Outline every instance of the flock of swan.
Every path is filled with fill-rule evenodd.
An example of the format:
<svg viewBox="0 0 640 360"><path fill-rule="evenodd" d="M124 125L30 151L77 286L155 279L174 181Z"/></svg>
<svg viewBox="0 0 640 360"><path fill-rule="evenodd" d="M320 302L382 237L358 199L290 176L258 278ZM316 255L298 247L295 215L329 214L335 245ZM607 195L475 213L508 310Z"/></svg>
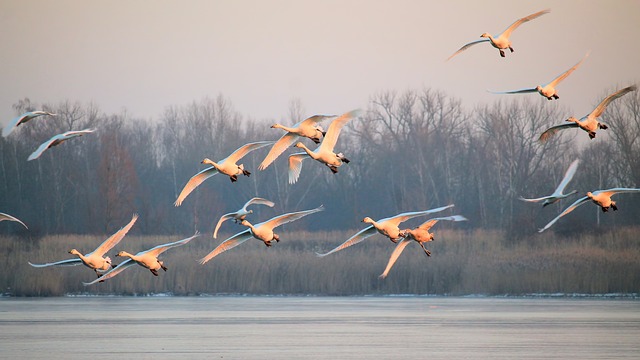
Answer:
<svg viewBox="0 0 640 360"><path fill-rule="evenodd" d="M272 146L258 168L263 171L289 148L296 147L304 151L288 155L288 180L290 184L295 184L301 175L303 159L311 158L327 167L335 175L340 167L350 162L345 155L334 150L341 130L348 122L361 114L358 109L339 115L314 115L291 126L274 124L271 128L284 130L284 134L276 141L260 141L244 144L227 157L216 162L206 158L201 163L209 166L191 177L184 186L174 203L176 207L180 206L195 189L207 179L218 173L227 175L232 183L238 181L240 175L251 176L250 172L239 161L251 152L268 146ZM118 252L116 256L127 258L117 265L105 254L121 242L138 218L136 213L130 222L106 240L92 252L84 254L75 249L69 251L75 258L42 264L28 263L35 267L84 265L95 271L97 278L83 285L92 285L114 277L130 266L138 264L157 276L160 269L166 271L167 267L158 257L168 249L184 245L200 235L198 232L188 238L160 245L134 255L125 251ZM355 245L376 234L383 235L396 245L380 278L385 278L407 245L413 241L417 242L427 256L432 256L425 243L435 240L431 228L441 221L460 222L468 219L461 215L440 216L428 219L415 229L401 229L400 224L410 219L441 212L455 206L451 204L433 209L402 213L376 221L367 216L361 221L369 225L352 236L340 245L325 253L316 253L321 258ZM248 219L254 212L247 207L254 205L275 206L272 201L257 196L247 201L239 210L222 215L215 226L212 238L217 239L218 232L224 222L231 219L245 229L226 239L198 261L203 265L219 255L253 238L270 247L273 241L280 242L280 236L273 231L277 227L324 210L322 205L312 209L286 213L254 225ZM553 126L540 134L539 141L544 142L559 131L577 127L588 133L590 139L594 138L598 129L607 129L607 125L597 120L611 102L638 88L634 85L619 90L608 96L591 112L580 119L569 117L565 123ZM619 209L611 197L619 193L640 192L638 188L614 188L588 192L569 206L540 230L542 232L584 203L591 201L605 211ZM504 58L506 49L514 52L510 39L511 33L521 25L550 12L546 9L518 19L497 37L484 32L480 39L467 43L449 57L448 61L474 45L488 41ZM547 84L518 90L492 92L498 94L515 94L536 92L549 100L559 99L556 87L579 67L589 55L588 52L580 61ZM551 195L534 198L519 198L527 202L542 202L544 207L578 193L576 189L565 194L565 189L577 171L579 160L575 159L566 171L563 179ZM94 128L57 134L37 148L29 157L28 161L38 159L45 151L70 139L94 132ZM6 125L2 132L2 136L8 136L18 127L36 118L57 115L46 111L32 111L21 115ZM22 221L8 214L0 213L0 220L15 221L28 228ZM310 139L317 147L312 150L303 143L304 139ZM331 120L326 132L320 123Z"/></svg>

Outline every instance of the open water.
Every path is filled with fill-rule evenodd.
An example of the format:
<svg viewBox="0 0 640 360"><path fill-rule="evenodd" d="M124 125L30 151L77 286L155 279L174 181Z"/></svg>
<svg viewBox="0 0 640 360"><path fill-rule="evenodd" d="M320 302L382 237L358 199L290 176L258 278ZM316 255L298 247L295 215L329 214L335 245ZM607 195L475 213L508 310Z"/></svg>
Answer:
<svg viewBox="0 0 640 360"><path fill-rule="evenodd" d="M217 296L213 297L114 297L0 298L0 359L134 359L308 359L640 359L640 300L542 298L468 298L399 296L395 297L265 297Z"/></svg>

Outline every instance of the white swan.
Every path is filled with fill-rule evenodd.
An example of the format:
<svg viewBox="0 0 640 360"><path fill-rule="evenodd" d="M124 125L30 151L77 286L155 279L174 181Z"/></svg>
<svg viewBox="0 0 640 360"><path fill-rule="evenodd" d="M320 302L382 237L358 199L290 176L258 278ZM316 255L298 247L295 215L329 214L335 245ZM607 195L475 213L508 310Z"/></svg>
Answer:
<svg viewBox="0 0 640 360"><path fill-rule="evenodd" d="M375 221L369 217L365 217L362 221L371 225L363 229L351 237L342 244L330 251L324 254L316 253L318 256L323 257L341 250L361 242L374 234L379 233L389 238L392 242L397 243L401 237L401 231L399 228L399 224L415 217L442 211L455 205L452 204L447 206L446 206L424 211L402 213L391 217L382 219Z"/></svg>
<svg viewBox="0 0 640 360"><path fill-rule="evenodd" d="M418 242L427 256L431 256L431 252L425 247L424 243L429 242L434 240L434 235L428 231L439 221L466 221L468 219L461 215L453 215L455 216L433 218L433 219L428 220L419 226L412 230L408 229L401 231L401 236L404 238L400 240L391 255L387 265L383 273L379 277L383 279L386 277L398 258L411 240Z"/></svg>
<svg viewBox="0 0 640 360"><path fill-rule="evenodd" d="M116 256L129 258L109 271L99 278L87 283L83 282L85 286L94 284L97 282L101 282L114 277L119 274L127 268L137 264L145 268L149 269L154 276L158 276L158 270L162 269L167 272L167 268L162 261L157 257L168 249L186 244L193 239L200 235L197 231L193 236L177 241L160 245L145 251L141 251L134 255L124 251L120 251Z"/></svg>
<svg viewBox="0 0 640 360"><path fill-rule="evenodd" d="M224 241L198 262L203 265L218 255L239 245L252 238L252 237L261 241L269 248L272 241L280 242L279 236L273 232L273 229L279 226L299 219L307 215L324 210L322 205L317 208L309 210L289 213L278 216L264 222L254 225L250 224L247 220L243 220L241 224L249 228L234 235Z"/></svg>
<svg viewBox="0 0 640 360"><path fill-rule="evenodd" d="M600 103L592 112L578 120L574 117L570 117L565 121L569 122L554 126L544 131L540 136L539 141L544 142L559 131L565 129L578 127L588 133L590 139L595 138L597 129L608 129L607 125L602 123L597 120L611 102L624 95L632 91L637 91L637 85L632 85L619 90L603 99Z"/></svg>
<svg viewBox="0 0 640 360"><path fill-rule="evenodd" d="M201 163L211 165L213 165L201 171L192 177L190 179L184 187L174 204L176 206L180 206L186 197L198 186L207 179L220 172L228 176L232 182L237 181L237 176L240 175L250 176L250 172L244 169L243 164L238 165L237 162L249 153L249 152L274 143L273 141L261 141L246 144L234 151L232 154L216 163L208 158L203 159Z"/></svg>
<svg viewBox="0 0 640 360"><path fill-rule="evenodd" d="M551 195L538 198L530 199L525 198L521 197L519 199L523 201L530 202L537 202L544 201L543 207L558 202L558 201L578 192L574 190L567 194L563 194L564 189L573 177L577 169L579 162L578 158L571 163L569 167L566 171L562 180L555 190Z"/></svg>
<svg viewBox="0 0 640 360"><path fill-rule="evenodd" d="M265 205L271 207L275 205L272 201L257 197L254 197L245 203L242 208L235 212L228 213L222 216L219 220L216 226L213 235L213 239L217 238L217 233L222 223L225 221L233 218L236 223L240 222L245 219L247 215L252 213L254 210L247 210L247 207L252 204L256 204Z"/></svg>
<svg viewBox="0 0 640 360"><path fill-rule="evenodd" d="M550 82L544 85L538 85L535 87L516 90L504 91L495 91L487 90L494 94L511 94L528 93L537 92L541 95L549 100L560 99L555 88L559 83L567 77L580 66L583 61L590 55L587 53L584 58L577 63L572 67L563 73L558 76Z"/></svg>
<svg viewBox="0 0 640 360"><path fill-rule="evenodd" d="M52 266L74 266L82 264L94 270L100 279L102 273L106 272L112 268L112 263L110 257L105 257L103 256L122 240L135 223L138 218L138 214L134 214L130 222L107 239L93 251L84 255L74 248L68 252L79 257L77 258L42 264L34 264L29 262L30 265L38 268Z"/></svg>
<svg viewBox="0 0 640 360"><path fill-rule="evenodd" d="M603 212L607 212L610 207L615 211L618 209L615 201L611 199L612 196L619 193L640 192L640 189L636 188L611 188L613 189L599 190L592 192L587 192L587 195L577 200L571 205L565 209L562 213L548 223L546 226L538 231L542 232L550 227L562 217L576 209L579 206L590 200L592 201L601 208Z"/></svg>
<svg viewBox="0 0 640 360"><path fill-rule="evenodd" d="M361 112L358 110L354 110L344 114L332 121L320 145L313 151L300 142L296 143L296 147L302 148L305 152L301 153L296 153L289 156L289 168L288 175L290 184L297 182L302 168L302 161L309 157L328 166L333 173L337 173L337 169L343 163L349 163L349 160L341 153L336 154L333 150L337 141L338 137L343 126L350 120L357 116Z"/></svg>
<svg viewBox="0 0 640 360"><path fill-rule="evenodd" d="M28 229L27 225L23 222L17 218L11 215L5 213L1 213L0 211L0 221L12 221L17 222L24 226L27 230Z"/></svg>
<svg viewBox="0 0 640 360"><path fill-rule="evenodd" d="M49 116L56 116L57 114L45 111L30 111L32 112L27 112L15 118L3 128L2 134L4 138L12 132L19 126L37 117L46 115Z"/></svg>
<svg viewBox="0 0 640 360"><path fill-rule="evenodd" d="M522 24L550 12L550 9L546 9L527 16L517 20L495 38L488 33L483 33L480 40L475 40L464 45L447 59L447 61L473 45L483 42L489 42L494 48L498 49L501 57L505 57L505 54L503 50L508 48L512 53L514 50L511 46L510 36L513 31Z"/></svg>
<svg viewBox="0 0 640 360"><path fill-rule="evenodd" d="M299 122L291 127L287 127L280 124L275 124L270 127L273 128L277 128L285 130L286 132L273 146L265 158L259 166L259 170L264 170L278 157L288 148L292 146L300 137L306 137L312 140L317 144L319 144L323 135L327 133L324 130L318 123L326 119L336 117L333 115L315 115Z"/></svg>
<svg viewBox="0 0 640 360"><path fill-rule="evenodd" d="M58 145L70 139L84 135L95 131L95 129L83 129L85 130L73 131L68 131L64 133L55 135L50 139L40 145L38 149L31 154L28 158L28 161L34 160L41 156L44 151L50 148Z"/></svg>

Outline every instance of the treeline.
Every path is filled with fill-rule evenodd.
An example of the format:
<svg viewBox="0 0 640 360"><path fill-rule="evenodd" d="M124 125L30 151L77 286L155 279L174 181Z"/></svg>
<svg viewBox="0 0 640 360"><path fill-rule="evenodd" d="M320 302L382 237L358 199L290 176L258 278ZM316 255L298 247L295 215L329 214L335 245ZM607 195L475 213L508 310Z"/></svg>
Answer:
<svg viewBox="0 0 640 360"><path fill-rule="evenodd" d="M612 187L635 187L640 181L640 97L636 91L612 103L600 119L611 126L590 142L581 130L565 131L543 144L536 140L543 130L571 116L559 101L549 102L537 97L513 97L467 111L460 101L441 92L425 89L402 92L384 92L373 95L362 116L344 127L336 148L352 160L335 175L312 159L305 162L299 182L291 186L287 181L287 152L264 172L256 169L268 150L260 148L241 161L252 174L232 184L227 177L218 175L206 181L189 196L180 208L172 205L187 180L205 167L199 163L204 157L220 160L245 143L280 138L282 131L268 128L274 121L290 125L308 116L297 102L291 105L289 118L260 121L244 118L224 96L168 107L157 120L132 119L127 113L105 114L95 105L68 101L57 104L40 104L24 99L14 105L16 116L28 110L43 109L59 114L55 117L35 119L0 141L0 210L18 217L28 224L29 230L3 224L0 234L37 238L55 234L110 234L124 225L134 212L141 215L131 234L136 235L187 235L196 230L209 235L220 215L238 209L249 197L260 196L275 201L277 207L257 209L254 219L263 220L284 212L308 209L324 204L327 211L287 226L287 230L328 231L354 229L363 217L382 218L402 212L426 209L454 203L456 212L471 220L458 226L466 230L486 229L505 233L509 241L529 237L576 198L546 208L518 201L518 196L533 197L551 194L574 157L582 159L576 175L567 190L578 189L579 193ZM585 205L560 221L551 230L569 235L601 225L605 230L638 224L640 216L640 197L629 193L617 196L620 212L600 214L595 206ZM97 131L53 148L34 161L25 160L40 144L59 132L95 127ZM342 113L353 109L327 109L327 113ZM586 114L591 109L578 109Z"/></svg>
<svg viewBox="0 0 640 360"><path fill-rule="evenodd" d="M436 241L427 244L433 255L428 259L416 243L409 244L384 281L379 278L395 245L378 234L362 243L323 258L316 257L314 251L326 251L339 244L356 231L326 232L282 231L279 243L268 249L260 242L252 240L217 257L203 266L196 262L218 243L205 234L184 246L170 250L161 256L169 270L155 277L146 269L136 265L106 282L84 287L81 282L95 279L95 272L83 266L40 269L29 267L26 261L43 262L67 258L68 249L79 246L94 247L105 239L97 236L47 236L37 243L0 237L0 262L7 271L0 272L1 293L14 296L56 296L68 294L103 294L140 295L156 293L170 293L175 295L232 294L295 294L336 295L402 294L464 295L469 294L503 295L550 294L558 293L599 294L612 293L637 294L640 287L640 240L638 227L566 237L551 233L539 234L516 244L502 231L472 230L457 230L453 225L435 230ZM127 236L117 248L135 252L161 243L178 240L177 236Z"/></svg>

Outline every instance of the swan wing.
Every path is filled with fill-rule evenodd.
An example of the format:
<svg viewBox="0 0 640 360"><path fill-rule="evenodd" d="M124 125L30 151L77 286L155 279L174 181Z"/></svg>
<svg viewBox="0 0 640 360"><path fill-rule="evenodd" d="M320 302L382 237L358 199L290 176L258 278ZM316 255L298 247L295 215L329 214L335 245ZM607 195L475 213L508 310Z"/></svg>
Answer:
<svg viewBox="0 0 640 360"><path fill-rule="evenodd" d="M361 242L371 236L377 233L376 229L372 224L357 233L347 240L342 244L332 250L328 252L323 254L319 253L316 253L318 256L323 257L341 250Z"/></svg>
<svg viewBox="0 0 640 360"><path fill-rule="evenodd" d="M449 57L445 60L448 61L460 53L464 51L470 47L477 44L490 41L490 39L486 38L480 38L482 39L472 41L464 45L460 48L454 53Z"/></svg>
<svg viewBox="0 0 640 360"><path fill-rule="evenodd" d="M138 214L134 214L131 219L129 223L111 236L107 239L99 246L91 253L97 254L102 257L110 250L122 240L135 223L138 218Z"/></svg>
<svg viewBox="0 0 640 360"><path fill-rule="evenodd" d="M603 194L603 192L606 196L610 197L616 194L623 193L636 192L640 192L640 189L636 188L611 188L613 189L594 191L593 193L594 195Z"/></svg>
<svg viewBox="0 0 640 360"><path fill-rule="evenodd" d="M571 74L572 72L576 70L589 55L589 53L587 53L581 60L572 67L563 73L558 76L548 84L546 86L550 85L550 86L555 88L558 84Z"/></svg>
<svg viewBox="0 0 640 360"><path fill-rule="evenodd" d="M461 215L452 215L454 216L441 217L433 218L426 221L417 228L428 231L432 227L439 221L465 221L469 220L465 217Z"/></svg>
<svg viewBox="0 0 640 360"><path fill-rule="evenodd" d="M565 129L578 127L578 123L571 122L553 126L549 128L542 133L539 138L539 141L543 143L545 142L551 137L560 131Z"/></svg>
<svg viewBox="0 0 640 360"><path fill-rule="evenodd" d="M589 114L596 118L600 116L604 111L609 104L613 101L629 92L638 90L636 85L633 85L622 89L610 95L603 100L602 99L601 103Z"/></svg>
<svg viewBox="0 0 640 360"><path fill-rule="evenodd" d="M37 117L44 115L48 115L52 116L57 115L52 113L44 111L35 111L31 112L27 112L15 118L10 122L6 125L2 132L3 137L8 136L18 126Z"/></svg>
<svg viewBox="0 0 640 360"><path fill-rule="evenodd" d="M200 232L196 232L195 234L190 237L176 241L156 246L148 250L139 253L136 255L140 255L147 254L156 257L169 249L187 244L189 242L195 238L200 236Z"/></svg>
<svg viewBox="0 0 640 360"><path fill-rule="evenodd" d="M274 141L260 141L246 144L236 150L230 155L225 159L220 162L222 163L228 161L235 163L252 151L268 145L274 144Z"/></svg>
<svg viewBox="0 0 640 360"><path fill-rule="evenodd" d="M384 271L384 272L378 277L382 279L386 278L386 277L398 258L411 240L407 240L406 238L399 241L391 255Z"/></svg>
<svg viewBox="0 0 640 360"><path fill-rule="evenodd" d="M233 218L236 214L237 213L227 213L221 217L217 223L215 228L214 230L213 237L214 239L217 238L217 233L223 222L224 222L229 219Z"/></svg>
<svg viewBox="0 0 640 360"><path fill-rule="evenodd" d="M536 203L541 201L553 198L553 196L543 196L545 197L535 198L529 198L519 197L518 199L522 201L528 202L532 202Z"/></svg>
<svg viewBox="0 0 640 360"><path fill-rule="evenodd" d="M259 197L255 197L247 201L243 207L244 211L250 205L254 204L261 205L265 205L269 207L274 207L275 203L269 200L262 198Z"/></svg>
<svg viewBox="0 0 640 360"><path fill-rule="evenodd" d="M241 244L253 237L249 229L245 230L231 237L224 241L220 244L212 251L203 258L199 260L199 263L203 265L212 259L216 256Z"/></svg>
<svg viewBox="0 0 640 360"><path fill-rule="evenodd" d="M300 136L294 133L287 132L274 144L270 150L267 155L258 168L260 170L264 170L288 148L292 146Z"/></svg>
<svg viewBox="0 0 640 360"><path fill-rule="evenodd" d="M334 148L341 130L347 122L360 114L361 110L353 110L340 116L333 120L329 126L327 131L321 143L319 148L323 151L328 151L333 152L333 148Z"/></svg>
<svg viewBox="0 0 640 360"><path fill-rule="evenodd" d="M513 94L526 93L530 93L537 92L537 90L534 86L534 88L526 88L514 90L503 91L499 91L487 90L489 92L493 94Z"/></svg>
<svg viewBox="0 0 640 360"><path fill-rule="evenodd" d="M310 127L317 126L319 122L329 118L336 117L335 115L315 115L301 121L297 124L294 126L299 127Z"/></svg>
<svg viewBox="0 0 640 360"><path fill-rule="evenodd" d="M583 197L577 200L571 205L564 210L564 211L542 228L538 230L538 232L542 232L550 227L562 217L576 209L579 206L583 204L589 200L590 199L586 196Z"/></svg>
<svg viewBox="0 0 640 360"><path fill-rule="evenodd" d="M96 131L93 129L84 129L86 130L73 131L69 131L62 134L55 135L50 139L39 146L39 148L35 151L28 157L28 161L33 160L41 156L44 151L53 146L59 144L72 138L81 136Z"/></svg>
<svg viewBox="0 0 640 360"><path fill-rule="evenodd" d="M136 264L136 262L129 258L112 268L101 276L97 278L90 282L83 282L84 286L92 285L99 282L112 278L119 274L126 269Z"/></svg>
<svg viewBox="0 0 640 360"><path fill-rule="evenodd" d="M268 227L273 229L279 226L299 219L307 215L324 210L324 206L322 205L314 209L308 210L289 213L278 216L257 225L255 227L264 226Z"/></svg>
<svg viewBox="0 0 640 360"><path fill-rule="evenodd" d="M310 156L305 152L302 153L296 153L289 156L288 180L290 185L298 181L302 168L302 161Z"/></svg>
<svg viewBox="0 0 640 360"><path fill-rule="evenodd" d="M554 194L556 194L561 195L568 184L572 179L576 172L579 163L579 159L576 159L571 163L569 167L566 171L562 180L554 192Z"/></svg>
<svg viewBox="0 0 640 360"><path fill-rule="evenodd" d="M535 19L541 16L550 12L550 9L547 9L534 13L522 18L517 20L512 24L505 30L503 32L500 36L504 36L507 38L509 38L512 32L518 27L525 22Z"/></svg>
<svg viewBox="0 0 640 360"><path fill-rule="evenodd" d="M27 230L28 228L24 222L13 216L5 213L0 213L0 221L6 221L4 220L17 222L24 226Z"/></svg>
<svg viewBox="0 0 640 360"><path fill-rule="evenodd" d="M218 173L218 171L215 167L211 166L211 167L205 169L201 171L192 177L187 183L182 190L174 204L176 207L181 205L185 198L198 186L207 179L212 176Z"/></svg>
<svg viewBox="0 0 640 360"><path fill-rule="evenodd" d="M454 206L453 203L449 205L424 211L410 212L402 213L389 218L382 219L378 222L387 222L393 224L397 227L401 223L418 216L426 215L432 213L439 212Z"/></svg>
<svg viewBox="0 0 640 360"><path fill-rule="evenodd" d="M50 263L38 264L34 264L30 262L27 263L33 267L40 268L44 267L55 266L76 266L82 264L82 260L78 258L73 258L71 259L63 260L55 262Z"/></svg>

